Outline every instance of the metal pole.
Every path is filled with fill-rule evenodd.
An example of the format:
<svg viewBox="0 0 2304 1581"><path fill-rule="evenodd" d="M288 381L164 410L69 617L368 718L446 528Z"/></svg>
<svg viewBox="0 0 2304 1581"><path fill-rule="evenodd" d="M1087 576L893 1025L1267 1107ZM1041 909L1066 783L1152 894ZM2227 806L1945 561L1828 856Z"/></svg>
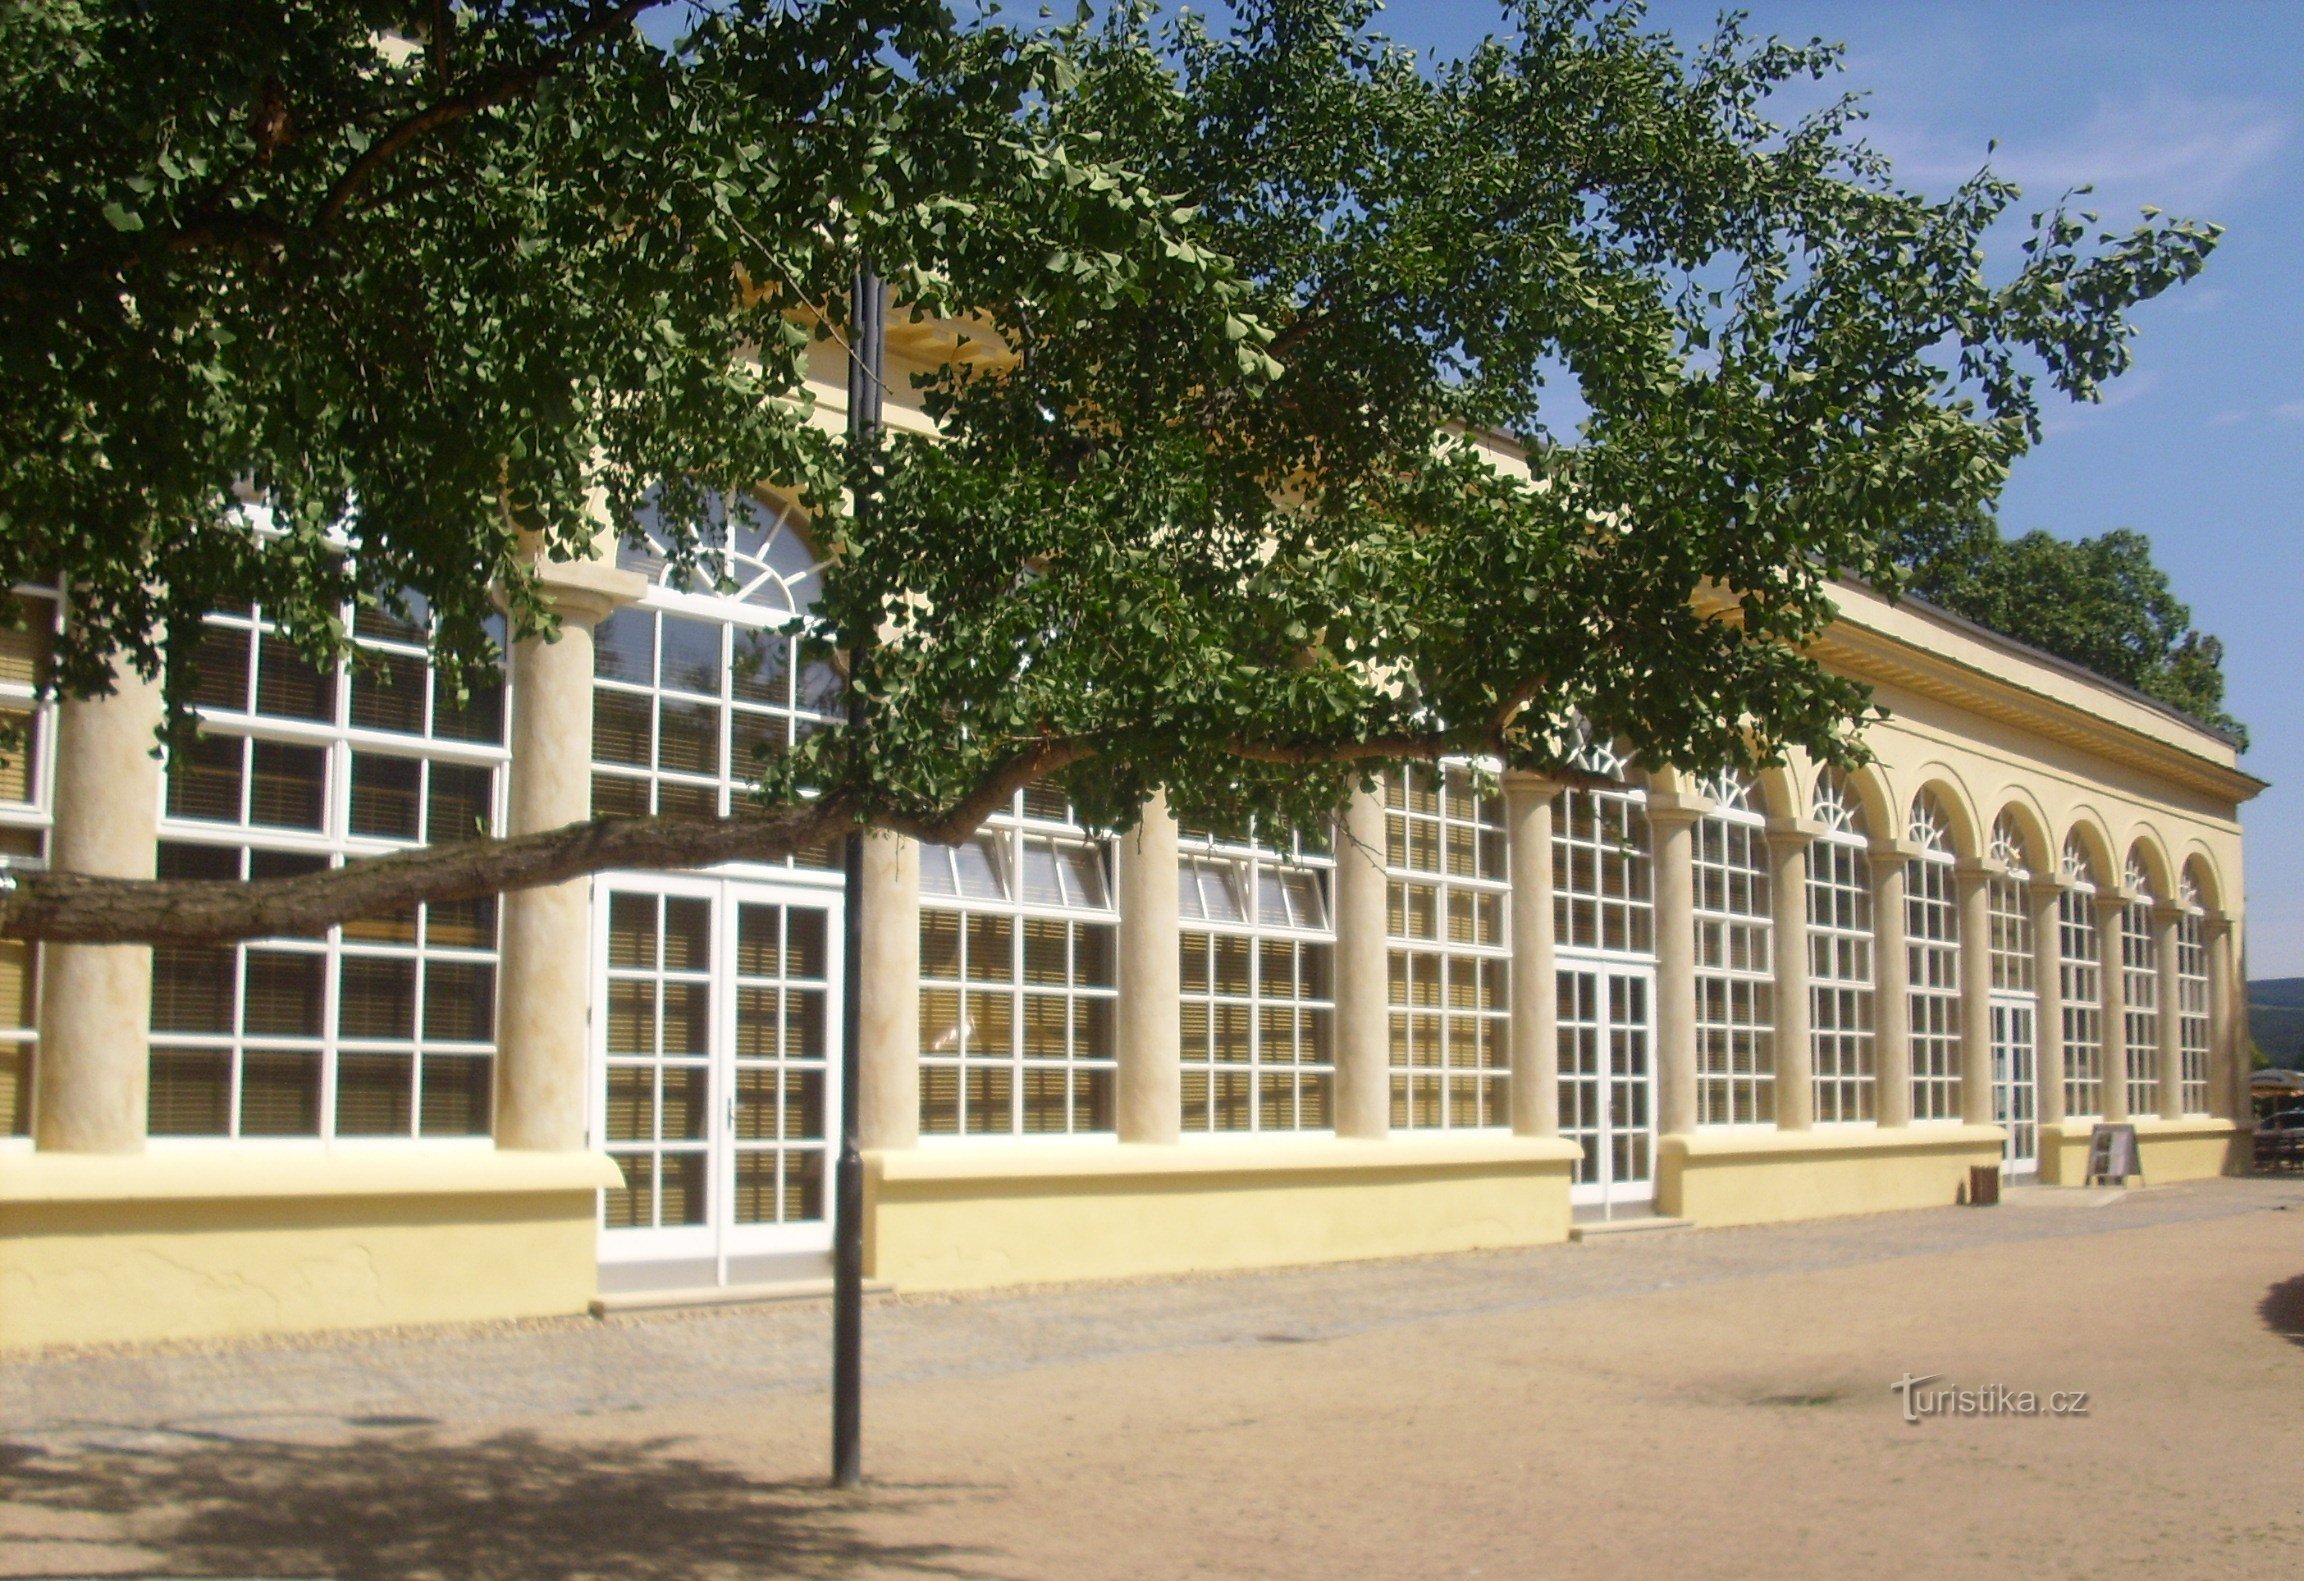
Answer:
<svg viewBox="0 0 2304 1581"><path fill-rule="evenodd" d="M861 979L864 832L859 827L846 840L839 1149L836 1167L834 1233L833 1486L852 1489L861 1485L863 1170L860 1145ZM884 351L883 284L868 265L859 265L852 290L848 433L860 462L852 505L859 527L868 522L873 503L873 466L881 423ZM851 633L847 723L852 733L860 733L866 718L859 662L872 634Z"/></svg>

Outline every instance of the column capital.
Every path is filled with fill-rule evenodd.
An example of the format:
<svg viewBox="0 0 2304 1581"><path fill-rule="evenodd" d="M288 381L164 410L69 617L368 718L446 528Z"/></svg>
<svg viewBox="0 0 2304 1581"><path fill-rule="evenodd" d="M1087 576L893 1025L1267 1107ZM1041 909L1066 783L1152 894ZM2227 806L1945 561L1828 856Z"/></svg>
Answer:
<svg viewBox="0 0 2304 1581"><path fill-rule="evenodd" d="M1532 795L1548 801L1566 787L1568 781L1557 775L1534 770L1507 769L1499 776L1501 788L1508 795Z"/></svg>
<svg viewBox="0 0 2304 1581"><path fill-rule="evenodd" d="M1765 822L1764 835L1771 847L1795 846L1805 848L1827 832L1822 824L1812 819L1800 817L1771 817Z"/></svg>
<svg viewBox="0 0 2304 1581"><path fill-rule="evenodd" d="M1678 792L1649 791L1645 812L1652 826L1673 825L1691 825L1714 811L1717 806L1710 799Z"/></svg>
<svg viewBox="0 0 2304 1581"><path fill-rule="evenodd" d="M1925 849L1918 843L1907 838L1879 837L1868 842L1868 854L1877 862L1903 862L1919 857Z"/></svg>
<svg viewBox="0 0 2304 1581"><path fill-rule="evenodd" d="M650 586L646 577L602 560L571 561L552 560L536 565L534 572L539 597L561 620L595 624L617 609L640 598Z"/></svg>
<svg viewBox="0 0 2304 1581"><path fill-rule="evenodd" d="M2122 888L2100 887L2095 891L2095 901L2100 914L2115 914L2122 913L2141 898L2137 893Z"/></svg>
<svg viewBox="0 0 2304 1581"><path fill-rule="evenodd" d="M1954 873L1957 880L1970 883L1986 882L2006 876L2007 870L2004 864L1984 859L1962 857L1954 862Z"/></svg>
<svg viewBox="0 0 2304 1581"><path fill-rule="evenodd" d="M2204 907L2199 912L2206 934L2212 939L2229 933L2236 919L2233 914L2220 908Z"/></svg>
<svg viewBox="0 0 2304 1581"><path fill-rule="evenodd" d="M2152 912L2155 923L2164 926L2174 926L2187 917L2204 915L2201 907L2177 901L2161 900L2153 903Z"/></svg>

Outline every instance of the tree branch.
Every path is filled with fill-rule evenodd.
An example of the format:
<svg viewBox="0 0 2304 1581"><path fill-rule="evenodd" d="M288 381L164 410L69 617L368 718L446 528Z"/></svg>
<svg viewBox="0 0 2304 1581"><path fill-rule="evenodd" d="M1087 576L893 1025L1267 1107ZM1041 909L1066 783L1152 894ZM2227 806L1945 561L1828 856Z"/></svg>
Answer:
<svg viewBox="0 0 2304 1581"><path fill-rule="evenodd" d="M440 128L530 92L582 50L633 21L653 0L621 0L580 25L559 48L547 52L531 65L501 75L462 94L435 103L394 123L336 179L315 213L314 229L327 229L382 166L408 146Z"/></svg>
<svg viewBox="0 0 2304 1581"><path fill-rule="evenodd" d="M521 836L438 845L353 862L325 872L249 882L129 880L59 872L18 872L13 889L0 889L0 937L107 943L207 943L315 931L349 919L393 914L421 902L452 902L553 884L608 869L696 869L734 860L773 861L851 825L852 803L836 796L732 817L605 818Z"/></svg>

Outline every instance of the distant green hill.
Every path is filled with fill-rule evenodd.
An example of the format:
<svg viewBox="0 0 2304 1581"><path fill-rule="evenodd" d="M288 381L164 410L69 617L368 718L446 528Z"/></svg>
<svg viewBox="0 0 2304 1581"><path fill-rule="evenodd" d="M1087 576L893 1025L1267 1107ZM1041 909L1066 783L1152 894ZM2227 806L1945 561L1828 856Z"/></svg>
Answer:
<svg viewBox="0 0 2304 1581"><path fill-rule="evenodd" d="M2248 984L2248 1015L2251 1038L2273 1064L2304 1070L2304 976L2252 981Z"/></svg>

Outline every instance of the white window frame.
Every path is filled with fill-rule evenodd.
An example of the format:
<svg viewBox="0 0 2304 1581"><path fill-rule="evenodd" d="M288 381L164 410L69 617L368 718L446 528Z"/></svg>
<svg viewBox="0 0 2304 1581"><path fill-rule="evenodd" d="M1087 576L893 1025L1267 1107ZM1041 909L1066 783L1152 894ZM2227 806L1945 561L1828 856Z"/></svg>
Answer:
<svg viewBox="0 0 2304 1581"><path fill-rule="evenodd" d="M1240 839L1187 829L1179 837L1180 1042L1183 1090L1180 1134L1190 1141L1218 1141L1255 1136L1333 1136L1335 1043L1333 857L1292 836L1284 851L1251 832ZM1225 1015L1239 1017L1248 1057L1244 1063L1216 1058ZM1228 940L1243 953L1244 992L1220 987L1219 959ZM1268 992L1268 951L1286 949L1291 973L1285 995ZM1240 1085L1246 1125L1221 1126L1223 1086ZM1289 1124L1266 1124L1268 1087L1288 1091ZM1319 1123L1304 1124L1307 1092L1314 1094ZM1275 1021L1286 1021L1287 1048L1274 1049ZM1308 970L1306 953L1315 951L1325 965ZM1302 994L1307 978L1327 992Z"/></svg>
<svg viewBox="0 0 2304 1581"><path fill-rule="evenodd" d="M1843 778L1828 770L1819 774L1811 813L1822 829L1809 846L1806 900L1810 962L1811 1059L1814 1115L1816 1125L1876 1125L1878 1096L1876 956L1869 847L1860 807Z"/></svg>
<svg viewBox="0 0 2304 1581"><path fill-rule="evenodd" d="M1924 791L1913 801L1906 834L1919 851L1906 862L1907 997L1909 1028L1911 1117L1915 1123L1960 1121L1962 1096L1960 960L1963 946L1955 873L1956 859L1945 813L1932 795Z"/></svg>
<svg viewBox="0 0 2304 1581"><path fill-rule="evenodd" d="M963 848L923 846L921 897L921 1146L974 1146L1061 1141L1117 1141L1117 1047L1100 1054L1080 1052L1083 1030L1101 1024L1106 1039L1116 1038L1118 942L1112 839L1079 826L1056 792L1028 786ZM1066 924L1065 976L1059 984L1033 983L1026 971L1027 926L1031 922ZM973 978L969 918L1007 919L1009 961L1002 976ZM1006 995L1009 1042L1006 1051L979 1055L971 1045L970 996ZM1029 1007L1061 999L1066 1029L1066 1053L1055 1059L1025 1053ZM1026 1129L1028 1080L1060 1076L1067 1086L1064 1129ZM996 1129L970 1129L976 1101L969 1092L971 1072L1004 1073L1007 1089L1008 1123ZM956 917L958 974L931 975L925 933L936 915ZM1079 935L1082 928L1102 928L1111 983L1083 982ZM930 1084L941 1070L954 1072L953 1131L931 1126ZM938 1046L931 995L956 995L954 1021L960 1044L949 1051ZM969 874L962 861L982 861L1000 893L951 893ZM1055 880L1055 900L1025 897L1027 874L1036 867ZM1109 1124L1082 1127L1083 1091L1088 1115L1101 1103ZM1090 872L1100 894L1084 892ZM943 883L935 877L939 860L945 862Z"/></svg>
<svg viewBox="0 0 2304 1581"><path fill-rule="evenodd" d="M1775 960L1771 871L1763 816L1752 804L1749 784L1732 771L1716 775L1699 789L1714 808L1693 826L1691 846L1694 891L1698 1124L1710 1128L1769 1128L1776 1120L1776 1062L1774 1024Z"/></svg>
<svg viewBox="0 0 2304 1581"><path fill-rule="evenodd" d="M2101 939L2094 868L2076 838L2068 838L2059 857L2059 874L2064 886L2059 897L2059 965L2062 1013L2060 1041L2066 1115L2074 1119L2102 1115L2104 1068L2104 1018Z"/></svg>
<svg viewBox="0 0 2304 1581"><path fill-rule="evenodd" d="M492 1146L493 1113L485 1129L473 1134L424 1135L422 1084L427 1057L495 1059L497 1040L445 1040L425 1035L423 978L433 965L486 969L494 980L489 1003L492 1030L499 1019L501 911L497 943L486 948L432 943L426 906L415 943L372 941L335 924L317 938L248 940L228 946L236 988L247 980L249 954L318 956L323 960L320 1036L279 1036L245 1031L245 990L236 992L243 1029L229 1033L152 1030L155 1058L177 1051L223 1053L229 1060L226 1131L220 1134L152 1133L148 1143L157 1150L233 1147L284 1150L362 1151L396 1148L486 1148ZM251 659L239 708L215 702L194 708L205 738L242 742L238 822L175 816L168 811L169 783L162 775L157 837L172 844L252 853L239 859L244 872L256 853L312 860L329 865L423 846L433 831L411 840L352 833L354 755L418 762L427 788L432 764L478 769L490 774L488 833L501 833L507 804L513 698L508 674L503 684L497 743L464 741L432 733L437 684L425 660L425 733L380 730L351 724L354 681L350 662L335 670L333 717L329 723L256 713L260 660ZM320 1060L315 1134L278 1135L246 1132L243 1093L247 1059L252 1052L314 1056ZM375 1039L344 1035L339 1026L343 963L365 959L415 962L417 1019L409 1038ZM283 828L253 822L253 753L263 743L317 749L324 763L320 829ZM338 1133L340 1059L365 1054L412 1058L408 1134ZM273 628L259 609L208 616L203 631L243 633L253 655ZM420 642L360 629L350 620L357 648L403 659L425 659Z"/></svg>
<svg viewBox="0 0 2304 1581"><path fill-rule="evenodd" d="M1387 989L1389 1097L1392 1129L1403 1133L1494 1132L1509 1129L1510 871L1501 793L1482 781L1497 773L1497 764L1466 759L1397 770L1385 776L1388 985ZM1420 931L1418 896L1429 903L1430 932ZM1419 1122L1417 1110L1427 1101L1438 1118ZM1468 868L1454 860L1468 851ZM1416 781L1431 776L1429 792Z"/></svg>

